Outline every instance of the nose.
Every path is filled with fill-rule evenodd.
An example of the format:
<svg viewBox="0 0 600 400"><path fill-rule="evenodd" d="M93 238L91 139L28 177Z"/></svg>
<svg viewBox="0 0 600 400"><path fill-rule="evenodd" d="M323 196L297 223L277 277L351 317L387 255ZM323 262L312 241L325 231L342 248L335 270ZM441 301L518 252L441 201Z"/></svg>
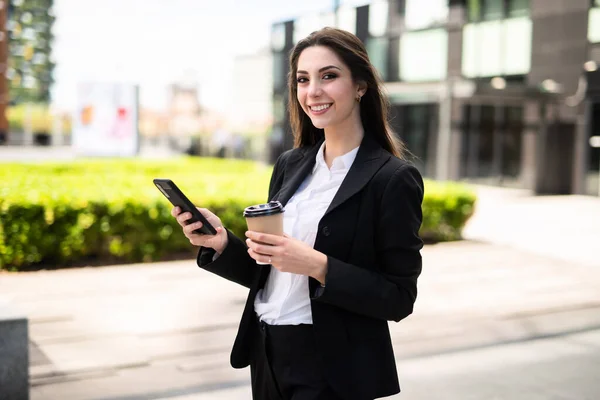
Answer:
<svg viewBox="0 0 600 400"><path fill-rule="evenodd" d="M322 93L322 88L320 82L317 81L319 80L312 80L309 85L308 92L309 97L319 97Z"/></svg>

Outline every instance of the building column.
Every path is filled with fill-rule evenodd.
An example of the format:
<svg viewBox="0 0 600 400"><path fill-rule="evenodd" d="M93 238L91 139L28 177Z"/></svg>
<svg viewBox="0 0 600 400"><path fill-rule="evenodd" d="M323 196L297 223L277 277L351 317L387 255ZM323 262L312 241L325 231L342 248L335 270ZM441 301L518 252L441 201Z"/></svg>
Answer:
<svg viewBox="0 0 600 400"><path fill-rule="evenodd" d="M520 178L523 188L531 190L535 190L537 171L537 140L541 125L541 112L539 102L534 100L527 100L524 105L524 125L522 139L521 170Z"/></svg>
<svg viewBox="0 0 600 400"><path fill-rule="evenodd" d="M574 160L572 182L572 194L587 194L587 183L586 179L589 153L588 133L588 129L591 129L591 104L589 100L585 100L583 104L583 109L576 115L575 127Z"/></svg>
<svg viewBox="0 0 600 400"><path fill-rule="evenodd" d="M439 124L436 154L437 156L435 178L441 181L450 180L450 155L452 120L452 79L447 79L444 83L444 87L440 95L439 104Z"/></svg>
<svg viewBox="0 0 600 400"><path fill-rule="evenodd" d="M454 98L451 107L452 110L451 115L451 133L450 146L448 150L449 156L449 167L448 175L450 180L460 180L461 159L463 138L463 132L462 128L465 124L463 120L463 108L465 104L464 100Z"/></svg>

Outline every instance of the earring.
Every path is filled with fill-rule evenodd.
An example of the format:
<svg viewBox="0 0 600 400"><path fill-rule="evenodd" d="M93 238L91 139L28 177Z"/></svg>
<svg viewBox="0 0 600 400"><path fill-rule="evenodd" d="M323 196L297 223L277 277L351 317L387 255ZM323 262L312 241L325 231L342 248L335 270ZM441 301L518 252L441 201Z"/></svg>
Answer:
<svg viewBox="0 0 600 400"><path fill-rule="evenodd" d="M356 100L359 104L361 101L361 96L359 95L357 95Z"/></svg>

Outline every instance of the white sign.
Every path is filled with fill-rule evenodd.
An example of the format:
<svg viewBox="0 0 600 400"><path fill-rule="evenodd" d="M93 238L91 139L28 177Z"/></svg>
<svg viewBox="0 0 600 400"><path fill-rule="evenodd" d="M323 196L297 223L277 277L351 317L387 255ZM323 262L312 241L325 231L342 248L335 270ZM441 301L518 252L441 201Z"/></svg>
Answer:
<svg viewBox="0 0 600 400"><path fill-rule="evenodd" d="M138 90L136 85L117 83L85 83L78 86L78 93L77 108L73 120L73 147L77 154L92 156L119 156L124 157L137 155L138 151Z"/></svg>

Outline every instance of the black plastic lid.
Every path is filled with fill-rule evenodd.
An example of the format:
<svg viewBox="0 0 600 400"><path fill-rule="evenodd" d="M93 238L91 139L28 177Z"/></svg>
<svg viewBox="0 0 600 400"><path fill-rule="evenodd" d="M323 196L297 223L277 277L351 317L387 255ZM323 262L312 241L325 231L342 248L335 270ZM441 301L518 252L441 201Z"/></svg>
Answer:
<svg viewBox="0 0 600 400"><path fill-rule="evenodd" d="M268 203L250 206L246 208L243 213L243 216L247 218L265 216L281 213L284 211L282 204L278 201L272 201Z"/></svg>

